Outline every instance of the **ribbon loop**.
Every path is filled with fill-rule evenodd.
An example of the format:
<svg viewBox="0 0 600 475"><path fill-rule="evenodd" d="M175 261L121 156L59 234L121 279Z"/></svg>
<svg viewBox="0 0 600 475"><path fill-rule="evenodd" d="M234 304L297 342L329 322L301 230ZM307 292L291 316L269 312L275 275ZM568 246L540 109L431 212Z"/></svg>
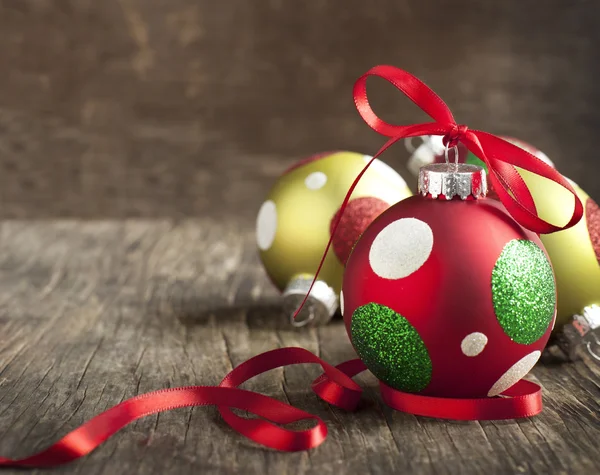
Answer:
<svg viewBox="0 0 600 475"><path fill-rule="evenodd" d="M372 129L394 141L418 135L442 135L445 146L452 147L461 142L487 165L491 184L509 213L523 227L540 234L548 234L569 228L577 224L583 216L583 206L572 186L561 174L552 167L523 149L489 133L470 129L465 125L458 125L448 107L441 98L419 79L409 73L393 66L383 65L374 67L357 80L354 87L354 98L357 109L362 118ZM366 88L366 81L371 75L384 79L392 84L432 118L436 122L411 125L392 125L380 119L369 104ZM574 197L575 201L571 218L567 224L560 226L542 219L537 212L531 193L517 171L517 166L559 184L570 192ZM376 156L391 144L389 140Z"/></svg>

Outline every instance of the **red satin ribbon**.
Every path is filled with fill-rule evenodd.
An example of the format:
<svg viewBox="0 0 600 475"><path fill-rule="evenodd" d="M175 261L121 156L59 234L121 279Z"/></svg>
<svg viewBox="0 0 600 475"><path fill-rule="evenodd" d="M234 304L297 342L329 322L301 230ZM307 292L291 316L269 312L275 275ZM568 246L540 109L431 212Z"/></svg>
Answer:
<svg viewBox="0 0 600 475"><path fill-rule="evenodd" d="M540 234L548 234L570 228L577 224L583 216L583 206L571 184L555 169L535 156L497 136L481 131L469 129L466 125L457 124L449 108L441 98L419 79L404 70L388 65L380 65L372 68L355 82L353 93L356 107L363 120L374 130L389 139L373 157L356 178L347 192L331 230L331 235L308 291L292 318L296 319L305 304L319 275L339 224L353 192L362 177L372 162L397 141L404 138L427 135L442 135L444 144L450 147L462 142L469 150L486 163L488 170L488 178L501 201L514 219L525 228ZM381 120L372 109L368 99L366 85L367 79L372 76L379 77L388 81L431 117L435 122L410 125L393 125ZM515 166L551 180L567 189L574 197L574 209L570 220L565 226L558 226L542 219L537 213L532 195Z"/></svg>
<svg viewBox="0 0 600 475"><path fill-rule="evenodd" d="M283 451L299 451L314 448L321 444L327 436L327 426L319 417L267 396L237 388L241 384L255 376L279 367L307 363L319 364L325 372L313 382L312 389L323 401L352 412L358 405L363 390L351 378L367 369L360 360L351 360L334 367L307 350L291 347L265 352L243 363L230 372L218 387L196 386L167 389L149 393L129 399L100 414L71 432L47 449L35 455L21 459L0 458L0 467L47 467L66 464L90 453L117 432L132 422L146 416L178 408L209 405L216 405L224 419L233 429L261 445ZM538 414L542 408L540 386L527 381L520 381L500 397L481 399L450 399L422 396L398 391L380 383L383 400L394 409L419 415L458 420L494 420L528 417ZM295 431L278 426L309 419L317 423L310 429ZM247 419L232 413L231 408L244 410L263 419Z"/></svg>
<svg viewBox="0 0 600 475"><path fill-rule="evenodd" d="M494 135L481 131L469 129L466 125L458 125L448 107L439 96L417 78L407 72L392 66L383 65L374 67L357 80L354 86L354 98L356 106L363 120L375 131L392 139L384 148L403 138L426 135L442 135L445 144L451 147L461 142L465 144L469 150L486 163L491 183L505 206L514 219L524 227L539 234L548 234L569 228L577 224L583 215L583 205L569 182L555 169L530 153ZM432 118L435 122L405 126L389 124L378 117L369 104L366 88L367 79L371 76L383 78L395 86ZM572 193L575 199L575 206L570 220L565 226L558 226L541 219L538 215L531 195L515 166L551 180L562 186Z"/></svg>
<svg viewBox="0 0 600 475"><path fill-rule="evenodd" d="M349 411L356 410L362 390L351 378L366 369L361 360L351 360L334 367L303 348L283 348L258 355L233 369L218 387L197 386L167 389L134 397L102 413L68 434L49 448L35 455L22 459L0 458L0 467L48 467L71 462L89 453L128 424L142 417L177 408L207 405L216 405L224 419L233 429L261 445L283 451L307 450L319 446L326 439L327 427L320 418L275 399L238 388L241 384L255 376L278 367L306 363L319 364L325 372L312 385L313 391L326 402ZM573 226L582 218L583 207L570 184L554 169L527 152L495 136L457 124L445 103L429 88L409 73L390 66L377 66L357 80L354 89L355 103L363 119L376 131L390 138L358 176L348 191L331 234L333 236L354 189L372 161L401 138L425 135L443 135L445 144L452 146L461 141L488 166L490 180L500 198L515 220L528 229L540 233L550 233ZM477 399L450 399L424 396L397 391L382 383L380 387L383 401L394 409L417 415L458 420L487 420L522 418L538 414L542 410L541 387L528 381L520 381L500 397ZM366 92L366 81L369 76L378 76L389 81L432 117L435 122L408 126L393 125L380 120L370 107ZM572 218L566 226L558 227L538 217L531 195L516 170L515 165L561 184L576 197ZM306 419L315 420L315 426L307 430L293 431L279 426ZM263 419L246 419L232 412L232 408L244 410ZM330 240L318 269L318 274L331 244Z"/></svg>

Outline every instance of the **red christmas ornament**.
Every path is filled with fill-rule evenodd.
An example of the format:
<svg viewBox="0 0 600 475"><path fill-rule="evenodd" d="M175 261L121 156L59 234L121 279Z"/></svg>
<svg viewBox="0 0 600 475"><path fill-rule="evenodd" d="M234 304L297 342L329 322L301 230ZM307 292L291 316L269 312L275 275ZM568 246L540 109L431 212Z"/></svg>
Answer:
<svg viewBox="0 0 600 475"><path fill-rule="evenodd" d="M348 335L365 365L384 383L398 390L442 397L482 397L498 395L519 381L536 363L550 335L555 314L556 291L552 269L541 242L536 234L518 225L498 201L482 198L485 187L485 173L480 167L469 165L444 165L426 166L421 173L420 188L427 196L414 196L389 208L369 226L357 243L347 263L343 286L343 313ZM437 182L443 187L432 194ZM467 189L470 200L460 191Z"/></svg>

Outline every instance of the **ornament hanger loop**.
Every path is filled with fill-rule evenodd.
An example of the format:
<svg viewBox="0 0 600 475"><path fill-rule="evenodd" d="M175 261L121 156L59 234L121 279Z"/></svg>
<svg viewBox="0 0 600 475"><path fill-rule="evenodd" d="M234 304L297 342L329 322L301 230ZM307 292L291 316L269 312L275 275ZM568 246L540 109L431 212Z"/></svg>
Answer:
<svg viewBox="0 0 600 475"><path fill-rule="evenodd" d="M449 149L452 148L454 153L454 165L458 167L459 153L457 145L450 147L449 148L448 144L445 144L444 149L444 155L446 164L450 165L449 156Z"/></svg>

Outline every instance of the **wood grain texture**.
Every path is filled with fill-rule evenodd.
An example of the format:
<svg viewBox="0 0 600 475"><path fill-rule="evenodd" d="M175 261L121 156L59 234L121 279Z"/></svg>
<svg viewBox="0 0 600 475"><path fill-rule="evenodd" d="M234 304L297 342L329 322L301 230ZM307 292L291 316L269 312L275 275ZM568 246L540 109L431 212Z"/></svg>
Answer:
<svg viewBox="0 0 600 475"><path fill-rule="evenodd" d="M255 354L280 346L301 345L335 364L353 356L341 320L322 328L294 332L279 314L277 296L256 259L253 232L236 222L207 219L176 221L5 221L0 227L0 455L21 457L43 448L94 415L131 396L151 390L181 385L218 383L226 372ZM319 374L317 366L300 366L276 370L247 383L245 387L288 401L325 419L331 431L325 444L310 452L286 454L263 449L234 433L220 419L215 408L182 409L142 419L122 431L87 458L56 471L62 473L101 474L241 473L256 474L375 474L398 473L453 474L488 473L591 474L600 471L600 453L596 444L600 438L600 370L585 362L567 364L551 354L535 368L532 377L544 387L545 409L540 416L517 422L460 423L429 419L396 412L382 404L372 377L359 377L366 390L361 410L351 414L328 406L310 392L310 381Z"/></svg>
<svg viewBox="0 0 600 475"><path fill-rule="evenodd" d="M227 211L256 210L265 192L259 182L272 178L298 157L329 149L346 149L373 154L384 141L359 119L350 96L354 79L377 63L395 64L420 76L448 102L459 121L475 128L519 137L543 149L566 175L578 182L595 200L600 200L596 133L600 125L600 97L597 81L600 71L599 1L583 0L507 0L486 3L479 0L352 0L336 1L233 0L0 0L0 217L149 217L216 216L215 206ZM409 124L424 117L387 84L372 82L375 109L387 119ZM400 145L386 154L387 160L403 172L407 154ZM227 187L215 182L214 176L224 177Z"/></svg>

